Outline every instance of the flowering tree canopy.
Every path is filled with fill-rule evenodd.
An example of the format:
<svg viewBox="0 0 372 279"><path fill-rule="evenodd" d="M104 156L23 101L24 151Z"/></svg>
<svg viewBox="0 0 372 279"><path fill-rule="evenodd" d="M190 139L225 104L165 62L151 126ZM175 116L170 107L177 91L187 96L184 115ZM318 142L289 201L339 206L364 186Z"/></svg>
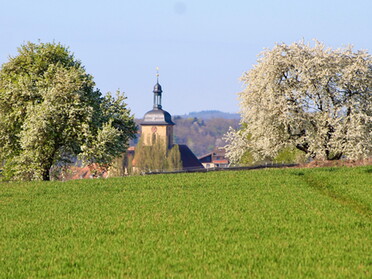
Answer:
<svg viewBox="0 0 372 279"><path fill-rule="evenodd" d="M241 78L246 88L240 94L241 119L242 129L237 131L231 129L225 136L228 142L226 147L228 155L233 162L238 162L244 152L248 150L254 152L256 159L276 156L281 149L288 147L294 147L306 153L308 157L327 160L338 159L342 156L353 159L364 157L370 155L372 148L372 57L365 51L353 51L352 47L334 50L327 48L321 43L316 41L314 46L301 42L290 45L278 44L271 50L264 50L253 69L243 74Z"/></svg>

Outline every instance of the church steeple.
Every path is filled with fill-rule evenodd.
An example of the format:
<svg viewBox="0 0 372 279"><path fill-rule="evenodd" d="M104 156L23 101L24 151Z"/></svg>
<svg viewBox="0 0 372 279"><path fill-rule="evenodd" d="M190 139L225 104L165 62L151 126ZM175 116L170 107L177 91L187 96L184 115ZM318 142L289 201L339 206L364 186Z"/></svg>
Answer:
<svg viewBox="0 0 372 279"><path fill-rule="evenodd" d="M156 109L161 109L162 107L161 103L162 95L162 89L160 84L159 83L159 69L157 66L157 72L156 76L157 78L157 82L154 87L153 94L154 92L154 103L153 108Z"/></svg>
<svg viewBox="0 0 372 279"><path fill-rule="evenodd" d="M145 114L142 123L141 121L142 136L144 141L144 145L152 145L154 139L159 138L163 138L166 144L167 148L171 148L173 145L173 127L175 124L172 120L171 115L166 111L162 109L161 101L162 93L162 89L159 83L158 77L159 79L158 67L157 70L157 82L154 87L153 94L154 92L154 102L153 109Z"/></svg>

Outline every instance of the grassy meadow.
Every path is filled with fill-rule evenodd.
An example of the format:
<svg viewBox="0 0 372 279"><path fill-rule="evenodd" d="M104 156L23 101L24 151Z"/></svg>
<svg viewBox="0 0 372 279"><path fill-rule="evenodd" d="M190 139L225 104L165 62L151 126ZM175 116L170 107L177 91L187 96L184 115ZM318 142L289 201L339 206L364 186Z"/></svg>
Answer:
<svg viewBox="0 0 372 279"><path fill-rule="evenodd" d="M60 182L0 183L0 278L224 278L372 278L372 166L350 168L286 169L274 169L145 176Z"/></svg>

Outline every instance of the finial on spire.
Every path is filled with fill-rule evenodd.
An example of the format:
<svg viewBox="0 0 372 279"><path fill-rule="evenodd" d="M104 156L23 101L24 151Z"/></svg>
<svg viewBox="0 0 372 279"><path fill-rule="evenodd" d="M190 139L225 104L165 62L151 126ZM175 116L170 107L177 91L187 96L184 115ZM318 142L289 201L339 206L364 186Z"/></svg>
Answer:
<svg viewBox="0 0 372 279"><path fill-rule="evenodd" d="M157 74L156 72L157 81L158 83L159 75L159 67L156 67Z"/></svg>

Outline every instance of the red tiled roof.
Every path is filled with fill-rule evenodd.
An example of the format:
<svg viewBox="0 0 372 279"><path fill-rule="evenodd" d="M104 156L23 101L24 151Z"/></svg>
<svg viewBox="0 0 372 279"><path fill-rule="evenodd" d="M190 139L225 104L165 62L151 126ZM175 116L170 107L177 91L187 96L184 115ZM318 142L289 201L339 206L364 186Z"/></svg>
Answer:
<svg viewBox="0 0 372 279"><path fill-rule="evenodd" d="M230 163L229 162L229 161L225 159L226 160L213 160L213 163L226 164Z"/></svg>
<svg viewBox="0 0 372 279"><path fill-rule="evenodd" d="M77 166L71 166L70 165L68 174L69 173L65 178L65 180L84 179L92 178L94 177L93 173L97 174L99 176L97 177L102 177L106 178L107 176L107 172L105 168L103 168L97 164L91 164L93 165L79 167Z"/></svg>

